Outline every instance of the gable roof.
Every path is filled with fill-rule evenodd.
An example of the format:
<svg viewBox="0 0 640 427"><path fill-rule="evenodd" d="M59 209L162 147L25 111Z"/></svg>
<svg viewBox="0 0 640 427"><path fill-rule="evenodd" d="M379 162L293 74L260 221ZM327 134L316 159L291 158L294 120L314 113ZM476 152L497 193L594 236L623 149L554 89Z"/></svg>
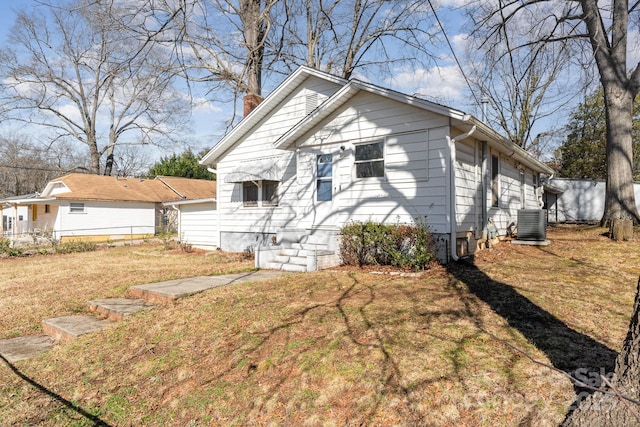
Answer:
<svg viewBox="0 0 640 427"><path fill-rule="evenodd" d="M347 80L303 66L301 66L279 86L251 113L217 143L199 162L204 165L213 165L226 152L232 148L278 105L284 98L290 94L308 77L312 75L342 85L340 89L330 96L320 105L272 143L274 148L283 149L334 113L343 105L361 91L372 93L428 111L450 118L451 125L465 132L475 129L474 138L482 140L486 140L520 162L537 171L549 174L553 173L552 169L531 155L519 146L498 133L482 121L471 115L455 109L413 96L355 79Z"/></svg>
<svg viewBox="0 0 640 427"><path fill-rule="evenodd" d="M163 183L174 191L182 199L186 199L191 200L196 199L215 198L217 185L216 181L201 179L194 179L181 177L157 176L155 179Z"/></svg>
<svg viewBox="0 0 640 427"><path fill-rule="evenodd" d="M118 177L74 173L63 176L49 182L42 193L41 198L52 197L61 200L131 201L156 203L184 199L188 197L198 198L211 197L215 196L215 181L185 179L172 177L167 180L170 184L166 183L159 179L122 178ZM63 191L54 191L60 189Z"/></svg>
<svg viewBox="0 0 640 427"><path fill-rule="evenodd" d="M288 96L296 90L308 77L313 76L341 85L345 85L348 81L339 77L310 68L305 66L301 66L290 75L273 91L248 115L244 118L211 149L199 162L201 165L213 165L224 153L230 149L257 125L262 120L272 113L273 109Z"/></svg>
<svg viewBox="0 0 640 427"><path fill-rule="evenodd" d="M458 110L423 99L354 79L347 82L345 86L328 98L324 103L301 120L273 143L274 148L285 149L332 114L358 93L362 91L375 94L434 113L446 116L450 119L451 125L460 129L464 132L468 131L475 127L475 131L483 136L475 138L482 140L486 140L511 152L510 156L536 170L549 174L553 173L552 169L532 156L528 152L490 128L487 124L471 115Z"/></svg>

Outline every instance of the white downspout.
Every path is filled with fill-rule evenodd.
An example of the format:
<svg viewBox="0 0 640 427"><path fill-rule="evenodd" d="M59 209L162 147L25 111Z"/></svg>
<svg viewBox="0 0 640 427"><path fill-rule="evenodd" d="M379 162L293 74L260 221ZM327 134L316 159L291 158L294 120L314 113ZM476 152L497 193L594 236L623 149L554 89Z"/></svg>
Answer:
<svg viewBox="0 0 640 427"><path fill-rule="evenodd" d="M455 262L459 259L456 252L456 235L457 231L456 208L456 185L455 180L456 168L456 152L455 143L472 135L476 129L476 124L471 129L465 133L454 138L447 135L447 141L449 145L450 157L450 204L450 227L451 239L450 252L451 257Z"/></svg>

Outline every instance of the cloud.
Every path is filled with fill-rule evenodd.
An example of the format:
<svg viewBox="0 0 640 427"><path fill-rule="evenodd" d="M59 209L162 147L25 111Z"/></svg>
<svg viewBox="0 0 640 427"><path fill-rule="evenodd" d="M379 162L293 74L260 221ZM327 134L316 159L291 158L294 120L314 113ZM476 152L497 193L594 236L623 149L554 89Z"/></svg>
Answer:
<svg viewBox="0 0 640 427"><path fill-rule="evenodd" d="M208 100L204 98L195 98L193 101L193 112L196 114L213 114L222 112L223 110L221 107Z"/></svg>
<svg viewBox="0 0 640 427"><path fill-rule="evenodd" d="M392 78L387 82L394 89L410 95L414 95L439 102L450 104L463 98L463 92L466 86L464 78L456 65L448 66L437 66L427 69L422 68L414 69L402 69Z"/></svg>

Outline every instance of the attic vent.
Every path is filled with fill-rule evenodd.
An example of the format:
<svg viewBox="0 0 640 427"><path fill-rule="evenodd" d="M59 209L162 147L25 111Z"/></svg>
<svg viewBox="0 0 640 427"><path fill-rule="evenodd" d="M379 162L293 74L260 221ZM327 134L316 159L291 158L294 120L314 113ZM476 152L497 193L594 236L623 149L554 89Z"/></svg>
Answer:
<svg viewBox="0 0 640 427"><path fill-rule="evenodd" d="M547 211L543 209L523 209L518 210L517 237L518 240L529 240L542 241L546 239L546 215Z"/></svg>
<svg viewBox="0 0 640 427"><path fill-rule="evenodd" d="M318 104L318 94L316 93L308 93L306 96L305 110L305 114L307 115L317 108Z"/></svg>

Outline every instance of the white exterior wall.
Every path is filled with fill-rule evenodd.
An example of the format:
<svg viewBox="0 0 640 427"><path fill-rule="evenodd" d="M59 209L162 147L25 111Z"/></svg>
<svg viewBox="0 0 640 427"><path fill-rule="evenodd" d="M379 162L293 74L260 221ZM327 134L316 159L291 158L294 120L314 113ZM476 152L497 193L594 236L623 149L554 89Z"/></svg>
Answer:
<svg viewBox="0 0 640 427"><path fill-rule="evenodd" d="M37 219L32 223L33 228L37 228L43 231L52 231L56 224L56 219L59 207L57 205L49 204L49 213L44 212L46 209L44 204L34 205L37 210Z"/></svg>
<svg viewBox="0 0 640 427"><path fill-rule="evenodd" d="M274 149L273 144L277 139L307 115L307 95L317 94L318 105L340 88L340 86L322 79L310 77L301 87L287 98L279 108L274 108L273 115L269 116L234 149L229 152L217 165L217 200L221 218L219 231L223 234L221 245L222 249L239 251L256 244L264 233L274 234L283 228L298 227L295 222L297 201L295 192L296 182L296 152ZM242 184L224 182L225 176L246 161L276 156L280 159L279 164L284 172L279 188L279 201L277 207L244 207L242 200Z"/></svg>
<svg viewBox="0 0 640 427"><path fill-rule="evenodd" d="M313 225L315 212L315 156L319 153L332 153L339 158L334 173L334 209L336 214L327 222L328 226L340 227L351 220L365 221L370 219L390 223L415 221L419 217L426 221L434 233L447 233L448 215L446 168L448 153L446 138L448 130L448 121L445 117L365 92L360 92L343 107L340 113L305 140L298 143L300 149L298 167L298 198L300 202L301 226L307 228ZM357 179L355 175L354 156L356 143L384 141L385 177Z"/></svg>
<svg viewBox="0 0 640 427"><path fill-rule="evenodd" d="M482 229L479 220L482 216L481 214L482 192L482 179L480 143L473 141L461 141L456 143L456 163L455 167L456 197L456 229L458 233L472 232L479 238L478 231Z"/></svg>
<svg viewBox="0 0 640 427"><path fill-rule="evenodd" d="M552 186L562 191L560 194L545 194L546 206L548 213L548 220L550 223L577 222L597 222L601 220L604 212L604 207L606 187L606 182L602 180L555 178L548 183ZM634 187L635 197L638 208L640 211L640 182L635 182Z"/></svg>
<svg viewBox="0 0 640 427"><path fill-rule="evenodd" d="M29 229L31 225L30 206L22 205L17 206L2 206L2 216L10 219L11 224L11 228L3 231L4 234L19 234L26 233ZM19 220L21 216L23 220Z"/></svg>
<svg viewBox="0 0 640 427"><path fill-rule="evenodd" d="M489 219L492 219L498 230L498 235L505 235L508 226L512 223L517 224L517 212L524 207L526 209L539 209L540 205L537 193L537 186L534 186L533 173L531 169L524 168L515 161L499 152L500 175L499 194L499 208L491 207L491 189L490 187L487 196L487 202L489 207ZM524 177L525 181L524 188L524 201L522 200L521 169L524 171ZM492 154L497 154L494 150Z"/></svg>
<svg viewBox="0 0 640 427"><path fill-rule="evenodd" d="M79 236L124 236L155 233L156 219L156 209L154 203L132 202L72 201L85 204L85 211L81 213L70 213L70 202L60 201L58 208L58 218L55 238Z"/></svg>
<svg viewBox="0 0 640 427"><path fill-rule="evenodd" d="M218 216L215 202L207 202L205 203L183 204L178 206L179 212L179 234L181 242L187 243L199 248L208 249L215 249L219 247Z"/></svg>

